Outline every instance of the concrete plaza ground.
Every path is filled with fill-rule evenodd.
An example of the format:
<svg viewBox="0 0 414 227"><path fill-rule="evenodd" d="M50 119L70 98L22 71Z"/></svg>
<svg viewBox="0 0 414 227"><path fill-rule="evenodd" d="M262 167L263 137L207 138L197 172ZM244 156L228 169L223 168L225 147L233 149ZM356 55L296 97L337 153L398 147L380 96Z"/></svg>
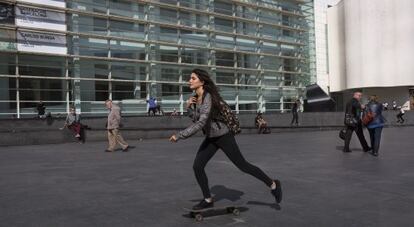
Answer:
<svg viewBox="0 0 414 227"><path fill-rule="evenodd" d="M241 149L246 158L272 176L281 179L284 191L284 197L280 207L273 205L274 200L263 183L248 175L242 173L219 151L206 168L212 190L218 205L228 200L243 204L242 213L238 217L229 215L210 217L199 223L187 217L183 207L190 207L197 200L201 199L201 192L196 183L192 170L192 162L202 138L198 137L172 144L165 139L130 141L136 148L127 153L120 152L104 153L105 142L76 143L28 146L0 147L0 226L173 226L413 226L414 208L414 127L384 128L382 145L379 158L362 152L354 134L352 142L353 153L341 153L343 142L337 136L337 131L296 132L265 135L241 135L236 137Z"/></svg>

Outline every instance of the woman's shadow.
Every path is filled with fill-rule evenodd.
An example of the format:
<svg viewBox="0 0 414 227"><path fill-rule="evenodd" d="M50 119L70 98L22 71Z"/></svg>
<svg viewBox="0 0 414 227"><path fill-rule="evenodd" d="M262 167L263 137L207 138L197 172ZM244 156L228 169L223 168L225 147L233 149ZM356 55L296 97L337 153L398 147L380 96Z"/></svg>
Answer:
<svg viewBox="0 0 414 227"><path fill-rule="evenodd" d="M234 202L241 200L241 198L244 194L244 192L238 190L226 188L225 186L221 185L216 185L211 188L211 192L214 196L214 200L217 202L221 200L228 200ZM281 208L279 204L273 203L268 203L256 201L248 201L247 204L252 205L268 206L273 209L277 210L281 210Z"/></svg>
<svg viewBox="0 0 414 227"><path fill-rule="evenodd" d="M226 188L225 186L221 185L215 185L210 189L212 196L213 194L213 199L217 206L214 206L217 208L203 214L205 217L222 215L227 214L226 207L233 206L237 207L240 212L245 212L249 210L250 209L242 205L241 198L244 194L244 192L238 190ZM183 217L191 218L191 214L184 214ZM194 199L189 201L193 202L197 202L200 200Z"/></svg>
<svg viewBox="0 0 414 227"><path fill-rule="evenodd" d="M220 185L216 185L211 188L211 192L213 195L214 201L217 202L224 200L235 202L239 201L244 194L244 192L237 190L224 187L226 186ZM281 206L279 204L273 203L268 203L257 201L248 201L247 204L252 205L268 206L269 207L276 210L281 210ZM196 202L200 200L191 200L192 202Z"/></svg>
<svg viewBox="0 0 414 227"><path fill-rule="evenodd" d="M241 200L241 198L244 194L244 192L237 190L224 187L226 186L220 185L216 185L212 187L210 191L213 196L214 200L214 202L218 202L224 200L235 202ZM200 200L195 199L193 200L189 200L193 202L197 202Z"/></svg>

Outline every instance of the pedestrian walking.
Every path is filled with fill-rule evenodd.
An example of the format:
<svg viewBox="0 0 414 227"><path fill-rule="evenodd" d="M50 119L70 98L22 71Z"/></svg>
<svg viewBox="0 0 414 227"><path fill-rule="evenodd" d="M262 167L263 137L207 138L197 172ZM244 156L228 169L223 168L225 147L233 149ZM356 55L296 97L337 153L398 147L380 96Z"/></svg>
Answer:
<svg viewBox="0 0 414 227"><path fill-rule="evenodd" d="M370 101L367 105L367 112L369 112L372 114L372 118L366 126L368 129L370 136L371 146L372 150L371 154L375 156L378 156L380 146L381 136L383 128L385 121L385 119L382 114L383 109L383 105L382 104L378 102L378 97L374 95L370 97Z"/></svg>
<svg viewBox="0 0 414 227"><path fill-rule="evenodd" d="M120 132L121 116L121 114L120 107L112 102L112 100L106 100L105 103L107 109L109 109L108 119L107 122L107 127L106 125L107 130L109 146L108 147L105 151L108 152L114 152L117 144L119 144L122 148L122 152L127 152L129 148L131 148L128 144L123 138Z"/></svg>
<svg viewBox="0 0 414 227"><path fill-rule="evenodd" d="M295 102L293 103L291 111L292 111L292 119L291 124L292 126L295 122L296 127L297 126L299 125L299 120L298 113L300 104L300 100L295 100Z"/></svg>
<svg viewBox="0 0 414 227"><path fill-rule="evenodd" d="M405 111L403 106L402 106L398 108L399 110L397 116L396 114L397 119L397 123L403 124L405 121L406 120L402 117L405 115Z"/></svg>
<svg viewBox="0 0 414 227"><path fill-rule="evenodd" d="M364 152L367 152L371 150L366 141L363 132L361 119L362 113L362 109L365 108L360 102L362 98L362 92L354 92L353 97L346 105L345 119L344 121L346 129L343 152L350 152L352 151L348 148L351 140L352 134L354 130L360 142Z"/></svg>

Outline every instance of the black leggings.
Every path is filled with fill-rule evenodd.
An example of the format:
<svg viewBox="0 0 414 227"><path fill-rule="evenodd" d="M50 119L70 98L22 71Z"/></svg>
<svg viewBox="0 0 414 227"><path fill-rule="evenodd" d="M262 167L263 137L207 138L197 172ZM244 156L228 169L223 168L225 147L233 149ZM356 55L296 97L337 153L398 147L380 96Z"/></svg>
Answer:
<svg viewBox="0 0 414 227"><path fill-rule="evenodd" d="M204 198L210 198L211 196L208 184L208 179L204 169L209 160L211 159L219 148L223 150L227 157L242 171L251 175L264 182L269 187L273 184L273 180L268 177L262 170L246 161L242 155L237 144L233 135L229 133L220 137L210 138L206 138L201 145L194 161L193 167L196 178L202 190Z"/></svg>

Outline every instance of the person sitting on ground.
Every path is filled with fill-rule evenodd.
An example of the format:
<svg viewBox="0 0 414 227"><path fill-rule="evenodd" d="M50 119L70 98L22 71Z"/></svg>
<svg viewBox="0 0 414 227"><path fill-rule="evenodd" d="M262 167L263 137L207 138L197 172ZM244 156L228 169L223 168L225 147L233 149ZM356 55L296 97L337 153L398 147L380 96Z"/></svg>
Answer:
<svg viewBox="0 0 414 227"><path fill-rule="evenodd" d="M159 104L157 99L155 99L156 108L156 112L157 111L159 115L163 116L164 115L164 111L161 109L161 105Z"/></svg>
<svg viewBox="0 0 414 227"><path fill-rule="evenodd" d="M256 117L255 120L255 124L258 129L258 134L262 134L261 133L265 134L269 132L270 131L268 127L267 128L267 123L264 119L261 112L259 112Z"/></svg>
<svg viewBox="0 0 414 227"><path fill-rule="evenodd" d="M36 107L38 113L38 117L41 119L47 118L46 117L45 113L46 109L46 108L43 102L40 100Z"/></svg>
<svg viewBox="0 0 414 227"><path fill-rule="evenodd" d="M81 130L80 117L81 116L76 114L76 111L74 107L72 107L71 106L70 111L66 118L64 126L61 128L59 129L62 130L67 127L67 128L71 130L75 133L75 137L79 139L80 139L81 135L80 136Z"/></svg>

